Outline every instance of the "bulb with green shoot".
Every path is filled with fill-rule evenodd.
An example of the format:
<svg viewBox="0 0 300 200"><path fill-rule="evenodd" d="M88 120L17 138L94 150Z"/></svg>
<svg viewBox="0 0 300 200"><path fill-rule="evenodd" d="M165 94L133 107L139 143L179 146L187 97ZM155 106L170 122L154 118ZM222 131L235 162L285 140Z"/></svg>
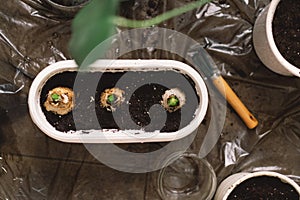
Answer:
<svg viewBox="0 0 300 200"><path fill-rule="evenodd" d="M104 93L103 91L100 97L100 103L101 107L107 108L105 109L108 111L115 111L117 107L121 105L124 101L125 100L124 95L124 91L118 88L107 88L109 89L105 89Z"/></svg>
<svg viewBox="0 0 300 200"><path fill-rule="evenodd" d="M183 92L182 92L177 88L171 88L173 89L166 90L162 97L162 99L161 103L164 108L169 112L174 112L181 108L185 103L185 96Z"/></svg>
<svg viewBox="0 0 300 200"><path fill-rule="evenodd" d="M63 87L57 87L50 90L48 92L47 97L45 103L44 101L44 106L48 112L49 111L59 115L64 115L68 113L73 109L74 105L74 101L75 101L74 97L74 93L72 89L71 88Z"/></svg>

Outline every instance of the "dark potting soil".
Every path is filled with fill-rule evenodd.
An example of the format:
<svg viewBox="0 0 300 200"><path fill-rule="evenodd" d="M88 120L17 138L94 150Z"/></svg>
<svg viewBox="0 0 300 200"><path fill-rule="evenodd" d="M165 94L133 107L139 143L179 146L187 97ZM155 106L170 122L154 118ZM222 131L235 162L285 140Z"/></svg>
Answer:
<svg viewBox="0 0 300 200"><path fill-rule="evenodd" d="M279 51L286 60L290 63L299 68L300 68L300 4L299 0L281 0L279 3L274 15L273 24L273 33L275 42L277 47Z"/></svg>
<svg viewBox="0 0 300 200"><path fill-rule="evenodd" d="M245 181L234 189L228 197L227 199L230 200L299 200L299 195L295 189L291 186L288 184L283 182L278 178L276 177L263 176L259 177L254 177L249 179Z"/></svg>
<svg viewBox="0 0 300 200"><path fill-rule="evenodd" d="M64 132L72 130L107 129L142 129L146 131L152 131L159 130L162 132L171 132L176 131L188 125L193 118L200 101L197 96L194 86L194 82L184 75L173 71L153 71L149 72L107 72L103 73L99 72L65 72L54 75L47 81L42 89L40 100L42 109L49 123L58 130ZM71 112L65 115L59 115L46 111L43 105L46 99L49 90L56 87L68 87L74 89L75 102L75 106ZM163 95L165 91L172 88L178 88L185 93L186 98L186 102L182 108L172 113L167 112L160 104ZM100 98L101 94L105 89L117 87L125 91L125 101L113 113L100 105Z"/></svg>

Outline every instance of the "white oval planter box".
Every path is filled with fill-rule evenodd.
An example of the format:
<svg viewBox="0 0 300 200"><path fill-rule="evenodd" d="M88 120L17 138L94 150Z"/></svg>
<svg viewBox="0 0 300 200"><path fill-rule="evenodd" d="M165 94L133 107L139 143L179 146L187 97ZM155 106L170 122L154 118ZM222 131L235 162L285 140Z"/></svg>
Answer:
<svg viewBox="0 0 300 200"><path fill-rule="evenodd" d="M289 76L296 76L300 77L300 69L288 62L281 54L276 46L273 35L272 28L272 23L277 6L280 0L272 0L270 4L264 8L265 9L261 12L256 20L253 31L253 41L255 50L258 56L263 63L267 67L271 70L279 74Z"/></svg>
<svg viewBox="0 0 300 200"><path fill-rule="evenodd" d="M250 179L254 177L265 176L275 177L280 179L283 183L286 183L293 187L298 194L300 195L300 188L298 184L291 179L286 176L276 172L266 171L261 171L259 172L254 172L250 173L246 172L243 172L231 175L224 180L222 181L217 190L215 195L214 200L226 200L229 196L233 190L245 181Z"/></svg>
<svg viewBox="0 0 300 200"><path fill-rule="evenodd" d="M141 129L136 130L128 129L92 129L63 131L59 131L52 125L48 121L42 108L42 103L40 99L42 90L47 81L52 77L63 72L76 72L79 68L73 60L68 60L55 63L47 67L39 73L32 83L29 94L28 101L30 114L33 121L45 134L57 140L65 142L78 143L126 143L147 142L170 141L182 138L190 134L195 131L202 121L206 113L208 105L208 95L205 83L204 82L198 72L191 67L179 61L167 60L98 60L90 66L87 72L128 72L146 72L151 71L160 72L178 72L193 81L194 85L191 85L197 96L198 101L197 106L193 115L193 119L185 126L180 128L176 131L172 132L161 132L157 130L151 132L147 132ZM76 103L76 96L75 98L75 105Z"/></svg>

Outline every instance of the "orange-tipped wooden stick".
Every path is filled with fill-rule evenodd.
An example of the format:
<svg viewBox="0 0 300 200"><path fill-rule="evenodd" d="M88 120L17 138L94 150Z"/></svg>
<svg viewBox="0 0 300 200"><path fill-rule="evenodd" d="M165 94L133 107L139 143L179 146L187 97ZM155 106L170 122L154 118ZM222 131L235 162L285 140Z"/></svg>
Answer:
<svg viewBox="0 0 300 200"><path fill-rule="evenodd" d="M240 117L244 122L249 129L253 129L254 128L258 125L258 121L257 120L250 112L231 88L228 84L223 78L222 76L212 76L211 78L213 82L213 83L220 93L225 97L227 101L238 114Z"/></svg>

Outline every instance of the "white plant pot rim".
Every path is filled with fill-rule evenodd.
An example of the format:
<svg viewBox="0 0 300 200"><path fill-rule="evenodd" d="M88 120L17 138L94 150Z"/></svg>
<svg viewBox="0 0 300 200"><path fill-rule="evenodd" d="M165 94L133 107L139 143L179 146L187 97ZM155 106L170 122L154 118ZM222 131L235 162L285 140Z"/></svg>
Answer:
<svg viewBox="0 0 300 200"><path fill-rule="evenodd" d="M267 32L267 36L271 46L271 48L273 52L276 56L282 65L285 66L286 69L294 75L300 77L300 69L288 62L282 55L278 49L275 43L275 42L272 29L272 24L274 17L275 12L280 0L272 0L270 4L269 10L267 16L267 22L266 26Z"/></svg>
<svg viewBox="0 0 300 200"><path fill-rule="evenodd" d="M40 105L40 96L43 86L49 78L58 73L68 71L77 71L78 67L74 60L61 61L48 66L39 73L34 80L30 88L28 99L29 112L33 121L44 133L53 138L62 142L79 143L128 143L151 142L159 142L176 140L184 137L194 132L201 123L206 114L208 105L208 94L206 86L202 78L198 72L190 66L181 62L172 60L121 60L98 60L90 66L89 71L94 72L103 70L107 68L107 63L112 63L108 66L110 71L117 71L121 69L124 71L155 71L176 70L189 76L195 84L195 88L200 101L198 107L195 112L195 116L189 124L175 132L147 132L152 137L134 137L133 135L137 133L142 134L146 132L140 130L118 130L114 129L92 130L82 130L63 132L56 130L47 120Z"/></svg>
<svg viewBox="0 0 300 200"><path fill-rule="evenodd" d="M254 46L258 55L264 64L273 71L282 75L295 76L300 77L300 69L293 65L284 58L278 49L275 42L273 32L272 24L274 17L275 12L280 0L272 0L264 9L259 15L254 26L253 34ZM266 51L272 51L274 58L269 57L261 55L266 53ZM261 45L268 45L268 48L261 49ZM282 69L276 69L275 65L279 65L280 64ZM271 60L276 59L277 64L274 64ZM258 23L265 23L263 27L259 27L261 24ZM267 36L263 36L264 33ZM263 41L265 38L267 41ZM269 44L263 44L267 42Z"/></svg>
<svg viewBox="0 0 300 200"><path fill-rule="evenodd" d="M294 181L285 175L276 172L268 171L260 171L258 172L242 172L234 174L228 177L224 180L222 181L217 190L214 200L226 200L233 190L244 181L254 177L265 176L275 177L279 178L282 182L287 183L293 187L298 193L300 196L300 186Z"/></svg>

